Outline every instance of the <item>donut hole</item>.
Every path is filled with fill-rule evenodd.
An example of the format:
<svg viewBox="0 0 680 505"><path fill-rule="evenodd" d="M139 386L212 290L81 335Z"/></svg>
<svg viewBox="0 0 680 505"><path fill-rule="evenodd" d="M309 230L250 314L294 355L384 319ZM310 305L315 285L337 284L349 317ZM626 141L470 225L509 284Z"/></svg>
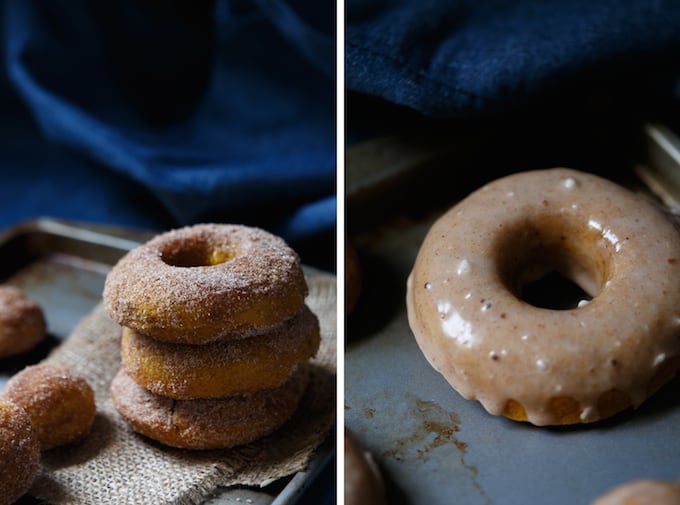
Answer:
<svg viewBox="0 0 680 505"><path fill-rule="evenodd" d="M235 258L239 255L237 249L232 246L224 246L216 247L207 241L193 241L189 242L170 243L161 250L161 260L168 265L182 268L213 266L227 262Z"/></svg>
<svg viewBox="0 0 680 505"><path fill-rule="evenodd" d="M536 307L557 310L567 310L575 308L592 300L592 296L589 294L576 283L562 275L559 271L551 271L535 281L528 283L522 287L519 297L526 302Z"/></svg>
<svg viewBox="0 0 680 505"><path fill-rule="evenodd" d="M553 310L571 310L587 304L600 293L611 274L612 253L597 234L590 232L587 227L578 227L559 217L544 217L537 221L529 221L506 227L500 234L495 249L498 253L496 261L502 282L516 297L533 306Z"/></svg>

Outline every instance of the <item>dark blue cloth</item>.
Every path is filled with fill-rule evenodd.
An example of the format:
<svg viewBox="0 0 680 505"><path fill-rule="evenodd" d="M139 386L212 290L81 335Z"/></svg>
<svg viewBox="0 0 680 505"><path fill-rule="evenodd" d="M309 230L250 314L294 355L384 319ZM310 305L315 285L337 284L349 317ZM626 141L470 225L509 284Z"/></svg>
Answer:
<svg viewBox="0 0 680 505"><path fill-rule="evenodd" d="M113 2L90 0L4 0L1 13L0 134L0 229L41 216L160 230L201 221L233 222L260 226L283 236L299 251L304 262L329 269L334 268L336 200L335 193L335 4L327 1L291 0L226 0L189 2L181 0L117 0ZM332 480L301 497L300 503L330 503L336 495ZM335 475L331 467L323 476Z"/></svg>
<svg viewBox="0 0 680 505"><path fill-rule="evenodd" d="M243 223L265 227L294 243L332 234L335 224L335 94L334 5L328 2L286 2L282 0L247 0L194 2L150 0L122 0L118 2L5 0L3 18L5 75L0 83L0 129L0 227L41 215L108 223L163 228L210 220Z"/></svg>
<svg viewBox="0 0 680 505"><path fill-rule="evenodd" d="M349 90L382 98L391 103L406 106L427 115L443 118L484 118L520 113L530 108L549 106L599 91L605 94L615 92L625 99L620 105L625 108L632 102L645 102L651 105L677 102L680 96L680 2L672 0L484 0L347 0L346 59L346 82Z"/></svg>

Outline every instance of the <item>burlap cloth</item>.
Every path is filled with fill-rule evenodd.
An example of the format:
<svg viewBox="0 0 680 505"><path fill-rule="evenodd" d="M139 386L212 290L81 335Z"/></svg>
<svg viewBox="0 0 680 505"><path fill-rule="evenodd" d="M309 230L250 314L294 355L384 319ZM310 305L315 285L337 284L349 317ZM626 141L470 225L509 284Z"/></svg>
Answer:
<svg viewBox="0 0 680 505"><path fill-rule="evenodd" d="M304 469L335 424L336 360L336 281L334 276L308 268L307 273L310 292L307 303L320 320L322 340L320 349L312 364L310 385L296 414L275 434L250 444L229 450L194 451L169 448L134 433L116 411L111 401L109 391L110 383L120 366L120 328L105 313L100 305L78 325L72 334L47 360L69 367L86 377L95 392L97 415L91 432L82 442L44 452L40 472L29 494L54 505L69 504L199 504L219 486L244 485L261 486Z"/></svg>

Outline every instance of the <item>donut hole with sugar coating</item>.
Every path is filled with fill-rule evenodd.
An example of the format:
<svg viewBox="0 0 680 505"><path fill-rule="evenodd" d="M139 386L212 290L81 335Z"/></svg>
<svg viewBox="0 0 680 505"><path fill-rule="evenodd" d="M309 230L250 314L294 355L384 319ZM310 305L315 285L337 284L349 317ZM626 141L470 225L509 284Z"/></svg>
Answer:
<svg viewBox="0 0 680 505"><path fill-rule="evenodd" d="M14 356L28 351L40 343L46 336L46 323L42 308L19 288L3 284L0 288L0 358Z"/></svg>
<svg viewBox="0 0 680 505"><path fill-rule="evenodd" d="M29 416L21 407L10 402L0 401L0 505L7 505L14 502L27 492L36 476L38 471L40 459L40 447L37 435L31 424Z"/></svg>
<svg viewBox="0 0 680 505"><path fill-rule="evenodd" d="M24 369L9 380L0 398L21 406L29 416L40 443L41 449L45 450L77 441L88 434L96 416L96 409L93 390L82 376L73 373L67 368L49 363L41 363Z"/></svg>

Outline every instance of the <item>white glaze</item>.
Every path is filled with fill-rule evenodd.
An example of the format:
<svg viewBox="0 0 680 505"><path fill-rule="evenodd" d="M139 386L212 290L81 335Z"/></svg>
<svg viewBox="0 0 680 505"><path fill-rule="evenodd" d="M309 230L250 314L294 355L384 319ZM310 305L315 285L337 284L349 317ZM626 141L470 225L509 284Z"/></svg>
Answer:
<svg viewBox="0 0 680 505"><path fill-rule="evenodd" d="M600 419L597 403L602 394L612 390L626 393L635 407L649 397L648 385L660 365L680 355L680 340L677 311L680 306L680 235L662 213L643 198L599 177L564 168L515 174L484 186L441 217L432 227L422 245L408 281L407 305L410 326L427 360L467 399L478 399L491 414L501 414L509 398L522 403L529 421L539 426L558 422L546 408L546 402L557 394L571 398L580 404L582 422ZM498 264L517 252L508 244L543 243L543 238L535 239L534 231L548 236L547 242L563 247L569 259L560 263L566 274L581 285L594 299L572 310L551 310L534 307L517 297L508 286L508 276ZM541 266L522 269L522 283L542 275ZM462 276L460 265L469 265ZM507 349L503 356L497 349Z"/></svg>

